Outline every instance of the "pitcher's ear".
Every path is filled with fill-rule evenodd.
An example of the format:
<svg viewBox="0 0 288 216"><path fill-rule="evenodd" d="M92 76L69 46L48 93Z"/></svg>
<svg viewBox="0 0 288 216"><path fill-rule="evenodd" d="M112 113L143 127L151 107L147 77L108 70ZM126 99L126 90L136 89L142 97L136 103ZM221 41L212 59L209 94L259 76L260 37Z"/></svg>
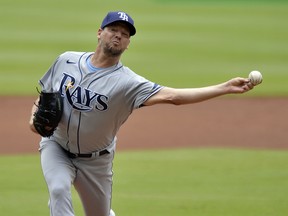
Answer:
<svg viewBox="0 0 288 216"><path fill-rule="evenodd" d="M99 28L97 34L97 38L99 39L101 34L103 31L103 29Z"/></svg>

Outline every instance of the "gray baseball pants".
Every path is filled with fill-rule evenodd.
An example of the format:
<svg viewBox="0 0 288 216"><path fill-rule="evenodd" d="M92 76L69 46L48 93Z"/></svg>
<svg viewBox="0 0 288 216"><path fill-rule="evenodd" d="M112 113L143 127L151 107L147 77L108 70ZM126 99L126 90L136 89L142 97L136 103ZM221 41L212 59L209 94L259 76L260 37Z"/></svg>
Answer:
<svg viewBox="0 0 288 216"><path fill-rule="evenodd" d="M74 216L74 212L72 204L71 188L73 184L78 193L83 205L86 216L111 216L115 215L111 209L112 187L112 163L114 158L115 146L108 151L111 153L91 158L82 158L78 157L74 158L70 158L65 152L60 145L53 141L49 140L40 142L41 164L43 173L48 189L50 198L49 200L50 216Z"/></svg>

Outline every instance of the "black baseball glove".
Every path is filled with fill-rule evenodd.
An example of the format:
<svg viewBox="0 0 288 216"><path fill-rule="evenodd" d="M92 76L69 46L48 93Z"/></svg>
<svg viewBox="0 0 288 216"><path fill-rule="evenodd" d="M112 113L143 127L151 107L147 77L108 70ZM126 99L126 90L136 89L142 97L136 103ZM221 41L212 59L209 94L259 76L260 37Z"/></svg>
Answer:
<svg viewBox="0 0 288 216"><path fill-rule="evenodd" d="M37 106L38 108L34 114L33 123L34 126L37 131L40 135L44 137L48 137L52 136L61 119L62 114L63 110L63 99L60 92L47 92L41 91L39 97L40 99Z"/></svg>

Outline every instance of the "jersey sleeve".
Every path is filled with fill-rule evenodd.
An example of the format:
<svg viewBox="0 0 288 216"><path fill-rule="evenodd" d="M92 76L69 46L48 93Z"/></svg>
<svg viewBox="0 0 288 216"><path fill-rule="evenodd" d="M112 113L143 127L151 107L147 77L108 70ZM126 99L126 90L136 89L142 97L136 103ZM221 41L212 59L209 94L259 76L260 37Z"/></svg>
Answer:
<svg viewBox="0 0 288 216"><path fill-rule="evenodd" d="M132 101L133 110L134 109L136 109L142 107L144 102L148 100L149 98L155 94L161 89L164 87L160 85L159 85L144 78L138 75L137 75L132 79L130 81L129 85L130 87L128 92L127 90L127 95Z"/></svg>
<svg viewBox="0 0 288 216"><path fill-rule="evenodd" d="M59 89L54 89L53 80L54 77L56 72L57 63L59 62L60 56L54 61L54 62L50 68L48 70L42 77L39 81L39 85L40 85L43 91L44 91L50 92L55 91Z"/></svg>

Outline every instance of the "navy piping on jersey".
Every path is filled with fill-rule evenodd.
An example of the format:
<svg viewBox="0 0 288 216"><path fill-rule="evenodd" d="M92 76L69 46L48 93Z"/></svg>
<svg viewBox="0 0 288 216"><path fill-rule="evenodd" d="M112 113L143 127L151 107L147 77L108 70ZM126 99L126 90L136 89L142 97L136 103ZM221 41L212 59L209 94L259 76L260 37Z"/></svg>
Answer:
<svg viewBox="0 0 288 216"><path fill-rule="evenodd" d="M69 142L69 133L71 118L72 111L71 109L70 113L67 126L67 132L66 130L67 134L68 140L66 144L67 150L70 151Z"/></svg>
<svg viewBox="0 0 288 216"><path fill-rule="evenodd" d="M79 115L79 119L77 131L77 141L78 153L80 154L81 153L80 144L80 134L81 120L82 114L80 111Z"/></svg>

